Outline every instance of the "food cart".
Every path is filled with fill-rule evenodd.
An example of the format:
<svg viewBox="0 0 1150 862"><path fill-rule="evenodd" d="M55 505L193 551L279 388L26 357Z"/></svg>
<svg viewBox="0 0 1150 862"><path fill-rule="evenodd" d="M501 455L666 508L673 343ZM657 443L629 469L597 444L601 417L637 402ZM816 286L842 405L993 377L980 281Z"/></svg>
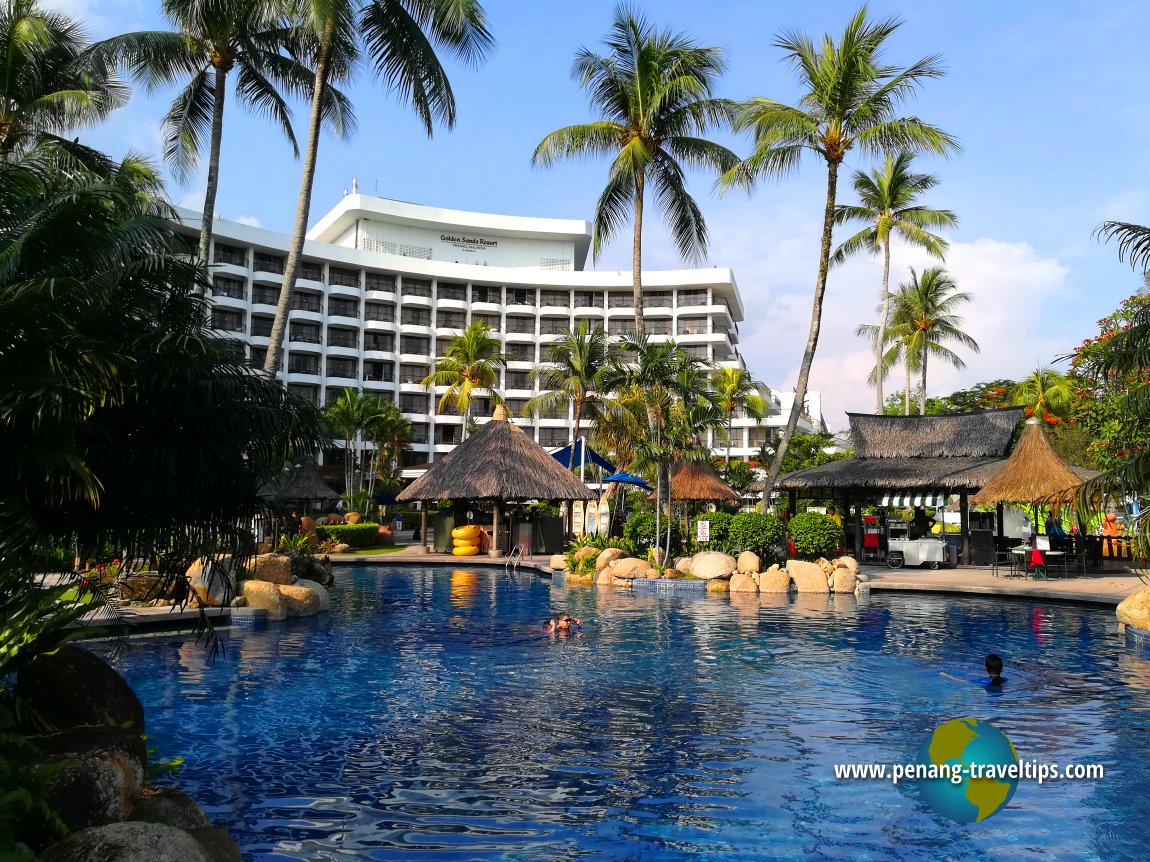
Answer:
<svg viewBox="0 0 1150 862"><path fill-rule="evenodd" d="M929 563L932 569L938 569L940 565L947 561L948 555L946 542L934 538L908 539L892 539L888 543L886 562L889 568L900 568L905 565L918 566Z"/></svg>

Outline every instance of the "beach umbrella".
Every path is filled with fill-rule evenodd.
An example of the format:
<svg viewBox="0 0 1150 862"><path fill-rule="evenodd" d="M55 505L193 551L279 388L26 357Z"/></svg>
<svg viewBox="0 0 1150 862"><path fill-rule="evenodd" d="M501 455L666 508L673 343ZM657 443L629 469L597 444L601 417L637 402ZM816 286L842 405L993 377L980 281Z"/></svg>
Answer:
<svg viewBox="0 0 1150 862"><path fill-rule="evenodd" d="M643 478L624 471L606 477L601 481L604 483L609 483L635 486L643 490L649 491L653 490Z"/></svg>
<svg viewBox="0 0 1150 862"><path fill-rule="evenodd" d="M740 506L743 498L726 482L720 478L709 461L690 461L681 463L671 479L671 494L673 499L679 501L714 502Z"/></svg>

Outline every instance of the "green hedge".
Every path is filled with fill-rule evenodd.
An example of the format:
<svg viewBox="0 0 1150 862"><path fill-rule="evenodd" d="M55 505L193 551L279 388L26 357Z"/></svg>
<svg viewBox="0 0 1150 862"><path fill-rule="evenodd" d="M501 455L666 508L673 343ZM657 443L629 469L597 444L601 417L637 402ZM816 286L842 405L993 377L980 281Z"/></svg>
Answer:
<svg viewBox="0 0 1150 862"><path fill-rule="evenodd" d="M844 529L829 516L815 512L805 512L792 517L787 527L798 558L808 560L835 556L844 543Z"/></svg>
<svg viewBox="0 0 1150 862"><path fill-rule="evenodd" d="M731 519L729 533L731 546L753 552L765 562L770 563L781 562L785 553L786 535L786 527L780 519L772 515L760 513L741 513Z"/></svg>
<svg viewBox="0 0 1150 862"><path fill-rule="evenodd" d="M332 539L340 543L345 543L354 548L366 548L381 545L378 532L380 527L379 523L361 523L352 525L342 525L320 526L315 529L320 540Z"/></svg>
<svg viewBox="0 0 1150 862"><path fill-rule="evenodd" d="M654 513L646 513L632 516L626 523L624 527L624 538L640 556L645 556L647 551L656 545L654 538L656 518ZM677 520L672 519L671 534L671 555L677 554L681 550L682 536ZM661 535L657 544L662 547L666 539L667 521L666 517L661 517L659 523Z"/></svg>
<svg viewBox="0 0 1150 862"><path fill-rule="evenodd" d="M696 520L691 523L691 532L689 538L693 549L700 551L711 550L726 552L730 547L729 532L732 516L727 513L719 511L701 513ZM710 525L710 540L705 543L696 542L697 531L695 524L699 521L708 521Z"/></svg>

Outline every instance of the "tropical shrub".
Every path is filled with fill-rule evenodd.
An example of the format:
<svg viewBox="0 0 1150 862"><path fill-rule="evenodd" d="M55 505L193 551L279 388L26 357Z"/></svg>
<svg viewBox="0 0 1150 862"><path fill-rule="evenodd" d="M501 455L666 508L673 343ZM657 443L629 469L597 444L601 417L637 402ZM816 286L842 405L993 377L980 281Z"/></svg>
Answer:
<svg viewBox="0 0 1150 862"><path fill-rule="evenodd" d="M842 527L829 516L815 512L805 512L793 517L787 526L796 556L800 559L812 560L821 557L830 557L836 554L843 544L845 536Z"/></svg>
<svg viewBox="0 0 1150 862"><path fill-rule="evenodd" d="M333 540L339 543L345 543L354 548L366 548L380 545L379 532L380 525L376 523L361 523L352 525L333 525L316 527L316 533L320 540Z"/></svg>
<svg viewBox="0 0 1150 862"><path fill-rule="evenodd" d="M691 549L695 552L709 550L727 552L730 547L729 532L732 516L726 512L716 511L700 514L691 524L690 541ZM694 538L698 535L696 524L700 521L706 521L710 523L710 538L708 542L697 542Z"/></svg>
<svg viewBox="0 0 1150 862"><path fill-rule="evenodd" d="M654 513L645 513L632 516L624 525L624 538L629 546L628 550L637 556L645 557L650 549L660 545L665 539L667 524L667 518L660 518L659 523L661 535L656 542L656 517ZM682 545L682 537L678 522L671 520L671 555L680 552Z"/></svg>
<svg viewBox="0 0 1150 862"><path fill-rule="evenodd" d="M309 536L303 533L297 533L293 535L281 535L277 547L279 553L295 552L309 556L313 556L316 549L312 543Z"/></svg>
<svg viewBox="0 0 1150 862"><path fill-rule="evenodd" d="M731 547L753 552L769 563L779 562L784 558L786 539L786 527L780 519L772 515L760 513L740 513L731 519L729 535Z"/></svg>

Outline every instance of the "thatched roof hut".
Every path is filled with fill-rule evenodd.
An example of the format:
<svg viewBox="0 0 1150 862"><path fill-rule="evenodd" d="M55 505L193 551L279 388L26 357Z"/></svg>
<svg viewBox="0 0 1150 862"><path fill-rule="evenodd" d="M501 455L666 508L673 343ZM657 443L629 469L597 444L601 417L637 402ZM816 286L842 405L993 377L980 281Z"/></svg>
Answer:
<svg viewBox="0 0 1150 862"><path fill-rule="evenodd" d="M279 481L266 483L260 492L260 496L280 502L317 502L339 500L340 494L324 481L314 464L303 464L285 470Z"/></svg>
<svg viewBox="0 0 1150 862"><path fill-rule="evenodd" d="M449 454L433 463L425 473L397 495L399 501L476 500L518 501L527 500L592 500L597 496L552 457L529 436L507 419L506 411L501 405L496 407L493 419L473 432Z"/></svg>
<svg viewBox="0 0 1150 862"><path fill-rule="evenodd" d="M742 498L730 485L717 475L709 461L690 461L681 463L671 479L672 499L680 501L694 501L724 503L740 506Z"/></svg>
<svg viewBox="0 0 1150 862"><path fill-rule="evenodd" d="M976 505L987 505L1001 503L1043 503L1064 501L1085 478L1073 471L1051 447L1041 421L1035 418L1029 418L1021 438L1008 459L996 475L987 482L971 501Z"/></svg>

